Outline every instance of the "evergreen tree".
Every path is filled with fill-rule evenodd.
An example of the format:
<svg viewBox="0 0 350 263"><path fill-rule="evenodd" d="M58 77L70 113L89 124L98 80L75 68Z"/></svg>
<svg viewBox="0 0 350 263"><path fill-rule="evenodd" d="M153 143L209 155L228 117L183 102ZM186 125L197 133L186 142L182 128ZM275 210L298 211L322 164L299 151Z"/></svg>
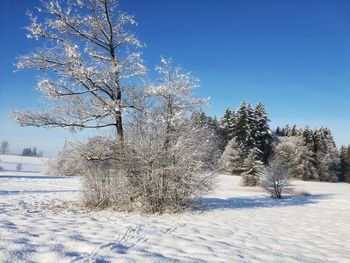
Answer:
<svg viewBox="0 0 350 263"><path fill-rule="evenodd" d="M225 139L227 143L233 138L234 120L234 118L235 114L234 111L229 108L227 108L222 119L221 120L221 127L224 131L226 135L226 137Z"/></svg>
<svg viewBox="0 0 350 263"><path fill-rule="evenodd" d="M253 148L250 152L248 156L245 160L244 163L244 167L246 171L241 174L242 178L241 179L241 184L244 186L257 186L259 183L259 179L262 172L264 168L263 164L260 160L261 152L258 148Z"/></svg>
<svg viewBox="0 0 350 263"><path fill-rule="evenodd" d="M220 169L229 172L233 174L238 174L242 173L243 169L243 165L244 159L242 155L243 151L241 149L241 145L234 139L232 139L228 144L225 149L219 161L219 163Z"/></svg>
<svg viewBox="0 0 350 263"><path fill-rule="evenodd" d="M22 152L22 156L32 156L32 152L31 148L24 148Z"/></svg>
<svg viewBox="0 0 350 263"><path fill-rule="evenodd" d="M244 162L249 156L252 150L254 150L257 156L258 160L265 164L267 163L272 151L272 147L271 146L273 137L268 123L269 121L264 105L260 102L254 110L249 103L244 101L234 113L229 109L227 109L221 123L230 133L229 137L232 137L231 142L231 145L226 147L226 154L232 147L232 143L236 147L235 151L239 150L239 154L235 154L235 158L232 159L241 158L235 165L236 174L238 170L242 171L246 170L244 167ZM237 170L237 163L241 166Z"/></svg>
<svg viewBox="0 0 350 263"><path fill-rule="evenodd" d="M32 155L33 157L37 157L37 150L35 146L32 151Z"/></svg>
<svg viewBox="0 0 350 263"><path fill-rule="evenodd" d="M300 133L296 125L292 125L294 126L291 128L289 136L298 136Z"/></svg>
<svg viewBox="0 0 350 263"><path fill-rule="evenodd" d="M243 159L247 158L249 153L252 148L256 147L255 140L253 136L255 129L256 129L254 119L254 112L250 104L244 101L237 110L235 115L234 122L233 136L241 148L242 154L244 158Z"/></svg>
<svg viewBox="0 0 350 263"><path fill-rule="evenodd" d="M340 173L339 180L342 181L349 183L350 183L350 145L348 146L342 146L340 150Z"/></svg>
<svg viewBox="0 0 350 263"><path fill-rule="evenodd" d="M255 117L255 129L256 129L254 134L256 145L256 147L260 150L261 154L259 159L265 164L267 164L269 158L272 152L272 141L273 139L271 131L268 122L270 121L266 112L265 107L262 103L260 103L256 106L254 115Z"/></svg>
<svg viewBox="0 0 350 263"><path fill-rule="evenodd" d="M283 136L290 136L290 134L291 134L289 125L287 124L283 129Z"/></svg>
<svg viewBox="0 0 350 263"><path fill-rule="evenodd" d="M278 125L274 132L275 135L278 136L283 136L282 127L281 129Z"/></svg>
<svg viewBox="0 0 350 263"><path fill-rule="evenodd" d="M320 181L336 181L337 179L340 167L340 162L339 153L337 149L332 135L329 129L321 127L321 128L314 130L313 137L314 135L314 153L316 157L316 165L318 176Z"/></svg>

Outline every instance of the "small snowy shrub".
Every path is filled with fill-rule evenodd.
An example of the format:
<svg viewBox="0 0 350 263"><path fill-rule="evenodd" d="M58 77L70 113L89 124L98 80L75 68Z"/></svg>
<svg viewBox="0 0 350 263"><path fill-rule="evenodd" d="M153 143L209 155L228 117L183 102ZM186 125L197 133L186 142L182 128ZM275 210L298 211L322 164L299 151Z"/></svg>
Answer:
<svg viewBox="0 0 350 263"><path fill-rule="evenodd" d="M275 159L271 161L269 165L265 170L261 178L260 183L261 187L267 191L269 193L270 193L272 198L277 199L282 197L282 193L291 190L290 179L290 175L288 169L282 161L278 159Z"/></svg>
<svg viewBox="0 0 350 263"><path fill-rule="evenodd" d="M213 188L214 184L214 175L210 172L212 168L207 160L213 146L211 136L206 127L200 128L183 127L177 138L172 139L172 143L165 148L163 144L164 141L153 135L153 133L143 135L141 140L131 141L126 156L128 162L124 167L127 177L127 181L132 204L130 205L135 209L140 209L144 212L150 213L179 212L189 207L195 203L205 194Z"/></svg>
<svg viewBox="0 0 350 263"><path fill-rule="evenodd" d="M83 185L84 201L87 206L97 208L112 207L117 210L122 211L138 210L143 212L151 213L177 212L189 207L212 188L214 179L213 174L209 172L202 150L211 144L204 140L200 143L199 138L195 141L196 133L189 134L185 133L177 138L177 144L164 150L159 140L145 136L141 137L136 141L129 141L121 150L106 140L94 145L89 144L89 147L81 147L79 152L86 157L85 165L86 169L83 178ZM119 151L124 151L121 155Z"/></svg>

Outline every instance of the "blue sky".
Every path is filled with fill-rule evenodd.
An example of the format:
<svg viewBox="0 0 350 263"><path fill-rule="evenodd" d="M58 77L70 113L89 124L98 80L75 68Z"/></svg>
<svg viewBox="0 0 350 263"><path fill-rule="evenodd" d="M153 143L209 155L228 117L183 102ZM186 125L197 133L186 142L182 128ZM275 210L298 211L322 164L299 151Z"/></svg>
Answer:
<svg viewBox="0 0 350 263"><path fill-rule="evenodd" d="M255 104L259 101L264 102L270 115L272 127L289 123L301 126L308 125L314 127L323 125L331 128L338 145L350 143L350 1L344 0L221 0L212 1L186 0L169 1L159 0L121 0L121 8L134 15L139 23L135 33L148 47L142 51L147 65L151 70L158 63L160 55L173 58L176 63L193 72L201 81L201 88L196 91L196 95L212 97L212 106L205 110L212 115L221 116L228 106L236 108L242 100L247 100ZM36 71L22 71L14 73L15 68L13 64L17 56L25 54L34 49L40 43L26 39L23 27L29 23L25 13L40 4L38 0L13 0L0 2L0 25L1 37L0 60L0 140L9 140L13 151L19 151L24 147L35 146L51 157L61 149L65 138L72 138L70 133L56 129L20 128L8 117L13 108L26 109L34 108L39 98L38 94L33 93L36 81ZM76 134L77 139L82 135ZM87 135L97 134L92 132Z"/></svg>

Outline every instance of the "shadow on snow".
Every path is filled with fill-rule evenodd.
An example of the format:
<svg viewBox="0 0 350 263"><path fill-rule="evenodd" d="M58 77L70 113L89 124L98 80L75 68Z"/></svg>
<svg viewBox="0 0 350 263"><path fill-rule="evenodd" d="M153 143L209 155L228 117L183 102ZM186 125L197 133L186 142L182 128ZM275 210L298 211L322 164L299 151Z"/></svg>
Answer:
<svg viewBox="0 0 350 263"><path fill-rule="evenodd" d="M226 199L216 198L203 198L203 204L202 209L204 210L229 209L236 209L267 208L278 207L297 206L301 206L305 205L314 204L323 199L327 199L332 195L326 194L317 194L315 195L304 196L294 195L289 195L285 196L280 199L274 199L267 197L235 197Z"/></svg>

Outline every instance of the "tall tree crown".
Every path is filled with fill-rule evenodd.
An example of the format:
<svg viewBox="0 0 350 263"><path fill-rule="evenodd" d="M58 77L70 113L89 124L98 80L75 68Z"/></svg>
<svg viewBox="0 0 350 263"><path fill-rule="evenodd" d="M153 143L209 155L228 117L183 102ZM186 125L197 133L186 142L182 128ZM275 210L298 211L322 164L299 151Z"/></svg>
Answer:
<svg viewBox="0 0 350 263"><path fill-rule="evenodd" d="M50 101L51 109L44 108L39 111L14 112L13 116L22 126L37 126L81 128L97 128L111 126L116 126L119 136L123 137L122 120L122 112L138 107L133 95L134 87L132 78L141 76L147 71L142 62L141 54L137 51L143 45L130 30L130 26L137 25L133 17L120 11L116 0L50 0L41 2L43 7L37 9L39 17L32 13L28 13L31 23L27 28L28 32L27 36L40 41L42 45L30 54L20 57L17 65L19 69L33 68L42 71L36 90L40 92Z"/></svg>

